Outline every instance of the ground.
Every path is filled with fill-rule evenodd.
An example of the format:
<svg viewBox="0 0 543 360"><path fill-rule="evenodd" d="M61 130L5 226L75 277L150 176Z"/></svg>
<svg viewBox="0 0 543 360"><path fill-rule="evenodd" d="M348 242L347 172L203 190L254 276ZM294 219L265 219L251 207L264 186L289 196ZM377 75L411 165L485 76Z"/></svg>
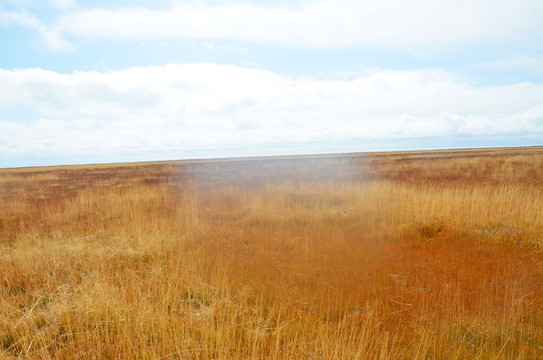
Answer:
<svg viewBox="0 0 543 360"><path fill-rule="evenodd" d="M359 154L5 169L0 172L0 358L160 359L532 359L543 358L543 147Z"/></svg>

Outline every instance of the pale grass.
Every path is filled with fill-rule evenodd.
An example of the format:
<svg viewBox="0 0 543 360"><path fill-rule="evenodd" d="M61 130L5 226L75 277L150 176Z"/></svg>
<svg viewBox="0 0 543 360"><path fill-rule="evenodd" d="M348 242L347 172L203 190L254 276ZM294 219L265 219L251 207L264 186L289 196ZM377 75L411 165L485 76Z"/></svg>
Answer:
<svg viewBox="0 0 543 360"><path fill-rule="evenodd" d="M515 175L510 183L487 182L483 183L381 180L306 183L288 180L249 187L232 185L210 186L188 185L171 181L154 184L132 183L125 186L94 186L79 190L72 196L53 195L38 203L33 197L13 196L0 206L3 224L0 257L0 357L44 359L400 359L536 359L543 356L543 238L543 191L539 184L519 182ZM519 166L514 157L506 167Z"/></svg>

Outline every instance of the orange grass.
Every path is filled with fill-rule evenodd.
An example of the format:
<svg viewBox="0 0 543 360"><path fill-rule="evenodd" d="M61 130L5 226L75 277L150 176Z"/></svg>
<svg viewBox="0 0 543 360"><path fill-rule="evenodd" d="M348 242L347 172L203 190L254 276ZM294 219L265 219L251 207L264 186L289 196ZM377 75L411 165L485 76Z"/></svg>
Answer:
<svg viewBox="0 0 543 360"><path fill-rule="evenodd" d="M543 148L424 152L193 162L177 162L1 170L0 176L0 357L44 359L426 359L542 359L543 353Z"/></svg>

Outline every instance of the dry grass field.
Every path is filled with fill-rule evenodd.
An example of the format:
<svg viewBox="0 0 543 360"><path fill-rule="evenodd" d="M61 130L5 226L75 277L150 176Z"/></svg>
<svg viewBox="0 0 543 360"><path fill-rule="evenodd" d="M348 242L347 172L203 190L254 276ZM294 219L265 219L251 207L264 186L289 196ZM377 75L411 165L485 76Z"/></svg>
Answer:
<svg viewBox="0 0 543 360"><path fill-rule="evenodd" d="M69 359L543 359L543 147L528 148L363 154L10 169L0 170L0 358Z"/></svg>

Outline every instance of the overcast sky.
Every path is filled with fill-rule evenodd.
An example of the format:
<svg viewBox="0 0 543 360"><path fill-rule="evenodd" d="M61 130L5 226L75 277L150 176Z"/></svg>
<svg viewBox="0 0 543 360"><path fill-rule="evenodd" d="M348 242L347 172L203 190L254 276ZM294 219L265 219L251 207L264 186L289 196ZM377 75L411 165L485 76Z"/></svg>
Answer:
<svg viewBox="0 0 543 360"><path fill-rule="evenodd" d="M222 0L150 1L0 0L0 167L215 157L394 150L405 149L528 145L543 144L543 1L539 0L259 0L228 1Z"/></svg>

